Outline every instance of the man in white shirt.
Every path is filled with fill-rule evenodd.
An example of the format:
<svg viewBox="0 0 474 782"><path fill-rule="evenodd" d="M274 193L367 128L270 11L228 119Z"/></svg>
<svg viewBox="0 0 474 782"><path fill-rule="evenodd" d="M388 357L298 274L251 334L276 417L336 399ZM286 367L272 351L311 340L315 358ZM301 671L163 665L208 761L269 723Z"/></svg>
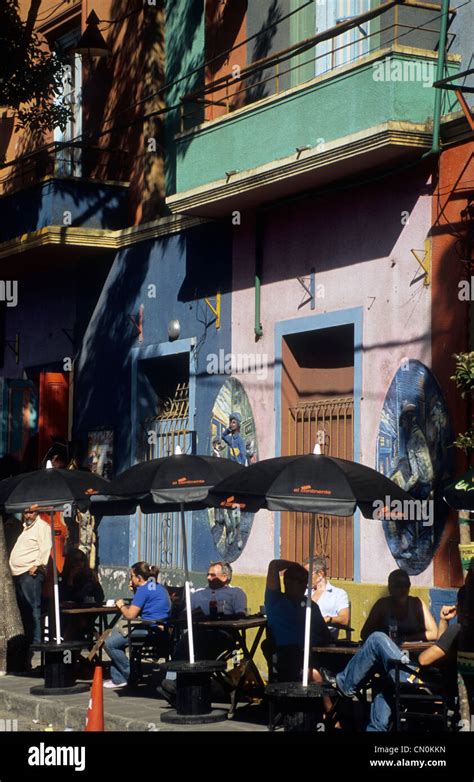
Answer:
<svg viewBox="0 0 474 782"><path fill-rule="evenodd" d="M313 583L312 600L317 603L325 622L334 625L348 625L350 621L350 605L348 596L346 591L331 584L327 578L327 564L325 556L316 556L313 561ZM338 628L330 628L331 634L334 640L337 640L339 631Z"/></svg>
<svg viewBox="0 0 474 782"><path fill-rule="evenodd" d="M51 548L51 533L50 526L38 516L36 511L28 509L22 514L23 530L19 536L11 553L9 563L15 585L17 600L23 622L26 642L28 646L41 641L41 598L45 569L49 559Z"/></svg>

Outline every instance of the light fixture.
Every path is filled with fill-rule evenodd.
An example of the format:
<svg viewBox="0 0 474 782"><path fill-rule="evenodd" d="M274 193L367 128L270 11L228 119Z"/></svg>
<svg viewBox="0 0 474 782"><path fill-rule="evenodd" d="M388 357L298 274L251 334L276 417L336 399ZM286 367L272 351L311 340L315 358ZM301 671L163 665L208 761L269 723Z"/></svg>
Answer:
<svg viewBox="0 0 474 782"><path fill-rule="evenodd" d="M179 338L180 334L180 323L178 319L174 319L169 321L168 326L168 336L171 341L175 340Z"/></svg>
<svg viewBox="0 0 474 782"><path fill-rule="evenodd" d="M76 53L88 55L91 57L107 57L111 55L110 49L104 39L98 27L100 21L96 13L92 10L88 16L86 22L86 28L74 49Z"/></svg>

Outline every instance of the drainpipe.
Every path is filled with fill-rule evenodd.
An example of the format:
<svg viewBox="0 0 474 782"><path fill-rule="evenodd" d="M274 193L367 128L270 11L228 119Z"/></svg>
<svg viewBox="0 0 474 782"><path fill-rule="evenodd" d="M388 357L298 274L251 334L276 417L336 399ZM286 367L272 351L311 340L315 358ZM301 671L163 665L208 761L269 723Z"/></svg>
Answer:
<svg viewBox="0 0 474 782"><path fill-rule="evenodd" d="M440 31L438 47L438 54L436 76L436 81L440 81L444 77L444 73L446 46L449 11L449 0L442 0L442 5ZM422 156L424 158L440 152L440 132L441 112L442 108L441 103L443 95L443 89L438 87L435 90L432 145L430 150Z"/></svg>
<svg viewBox="0 0 474 782"><path fill-rule="evenodd" d="M263 330L261 322L261 281L263 262L263 216L261 211L257 210L256 215L255 238L255 326L254 328L256 341L263 336Z"/></svg>

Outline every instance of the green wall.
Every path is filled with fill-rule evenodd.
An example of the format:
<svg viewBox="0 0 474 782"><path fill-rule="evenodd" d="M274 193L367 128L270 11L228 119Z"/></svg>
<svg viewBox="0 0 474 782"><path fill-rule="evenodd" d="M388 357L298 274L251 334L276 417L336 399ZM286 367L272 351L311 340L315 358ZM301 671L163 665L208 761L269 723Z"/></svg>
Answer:
<svg viewBox="0 0 474 782"><path fill-rule="evenodd" d="M431 87L424 87L421 81L374 81L374 64L370 62L343 73L267 101L254 104L251 108L237 112L215 122L209 123L177 140L177 193L225 178L225 172L232 170L243 171L295 154L296 147L315 146L322 138L326 143L392 120L426 124L432 120L435 90ZM395 53L388 60L392 69L415 61L421 64L435 61ZM446 101L454 106L455 98L449 95ZM454 72L452 65L447 69Z"/></svg>

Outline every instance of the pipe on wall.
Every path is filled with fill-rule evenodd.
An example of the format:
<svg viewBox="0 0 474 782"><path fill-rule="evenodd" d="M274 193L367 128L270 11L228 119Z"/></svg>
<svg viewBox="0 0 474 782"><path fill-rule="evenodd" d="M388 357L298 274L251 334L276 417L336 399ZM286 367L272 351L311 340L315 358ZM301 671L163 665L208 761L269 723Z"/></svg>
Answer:
<svg viewBox="0 0 474 782"><path fill-rule="evenodd" d="M436 73L436 81L443 79L444 73L449 10L449 0L442 0L440 31L438 47L438 55ZM440 131L442 103L443 92L441 88L435 88L435 98L433 116L433 129L432 144L431 149L422 157L426 157L440 152Z"/></svg>
<svg viewBox="0 0 474 782"><path fill-rule="evenodd" d="M261 322L261 281L263 265L263 223L264 217L261 210L257 210L256 214L255 243L255 326L254 328L256 341L263 336L263 330Z"/></svg>

